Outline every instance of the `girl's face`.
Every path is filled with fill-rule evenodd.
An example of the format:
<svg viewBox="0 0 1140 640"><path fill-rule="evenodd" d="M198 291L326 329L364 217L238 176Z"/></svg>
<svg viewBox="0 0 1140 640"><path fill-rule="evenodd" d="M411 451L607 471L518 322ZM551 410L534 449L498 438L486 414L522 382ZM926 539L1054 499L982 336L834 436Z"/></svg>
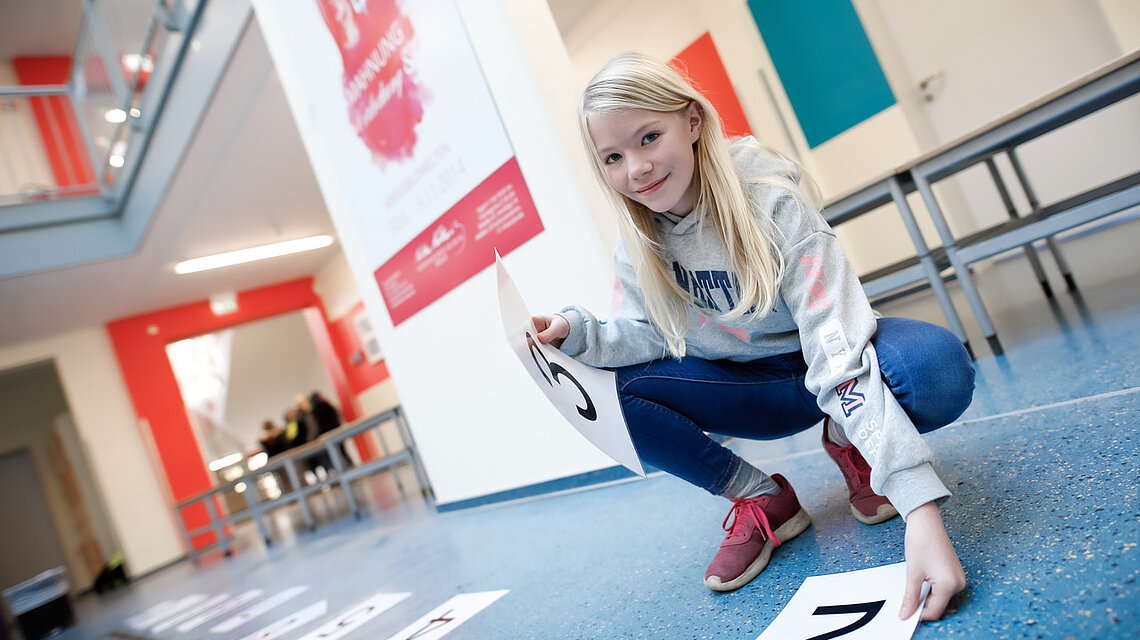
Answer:
<svg viewBox="0 0 1140 640"><path fill-rule="evenodd" d="M693 101L686 110L670 113L633 109L626 109L594 115L588 119L588 129L610 184L620 193L656 212L669 212L682 217L691 212L696 204L697 186L694 176L695 155L693 145L698 138L702 127L702 113L699 105Z"/></svg>

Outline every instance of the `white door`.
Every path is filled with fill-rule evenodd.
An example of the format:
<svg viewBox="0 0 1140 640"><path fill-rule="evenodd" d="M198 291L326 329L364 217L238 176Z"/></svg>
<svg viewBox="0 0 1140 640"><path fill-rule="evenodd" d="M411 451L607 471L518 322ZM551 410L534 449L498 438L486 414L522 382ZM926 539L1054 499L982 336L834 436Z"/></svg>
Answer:
<svg viewBox="0 0 1140 640"><path fill-rule="evenodd" d="M913 91L934 137L923 145L931 147L957 139L1122 55L1098 2L1088 0L871 0L886 24ZM1042 202L1046 203L1140 169L1140 101L1134 99L1029 144L1018 153ZM1007 215L984 169L975 169L961 179L975 222L999 221ZM1003 172L1023 212L1025 207L1010 171Z"/></svg>

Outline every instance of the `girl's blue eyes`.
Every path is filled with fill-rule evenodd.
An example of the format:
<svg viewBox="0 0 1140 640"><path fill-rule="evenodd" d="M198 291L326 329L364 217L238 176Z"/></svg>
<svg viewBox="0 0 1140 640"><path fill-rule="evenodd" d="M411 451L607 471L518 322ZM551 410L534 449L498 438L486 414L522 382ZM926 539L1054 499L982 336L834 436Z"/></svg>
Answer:
<svg viewBox="0 0 1140 640"><path fill-rule="evenodd" d="M647 145L659 138L660 134L661 133L654 132L645 134L641 140L641 145ZM621 154L613 153L603 159L604 164L611 164L618 161L621 157Z"/></svg>

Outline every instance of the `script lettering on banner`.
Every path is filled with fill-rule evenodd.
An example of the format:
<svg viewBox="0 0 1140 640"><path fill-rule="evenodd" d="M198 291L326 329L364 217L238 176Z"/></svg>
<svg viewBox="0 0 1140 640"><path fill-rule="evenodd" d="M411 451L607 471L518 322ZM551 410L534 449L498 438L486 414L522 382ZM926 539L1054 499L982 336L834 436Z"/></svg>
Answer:
<svg viewBox="0 0 1140 640"><path fill-rule="evenodd" d="M781 640L792 638L799 640L830 640L836 638L847 640L905 640L913 637L930 584L924 582L919 609L907 620L898 619L905 590L906 562L858 571L809 577L803 583L789 602L757 640Z"/></svg>
<svg viewBox="0 0 1140 640"><path fill-rule="evenodd" d="M597 369L578 362L552 346L539 343L532 316L500 256L496 252L496 263L500 309L507 341L532 379L547 398L575 429L600 450L641 477L646 476L629 434L617 396L614 372Z"/></svg>

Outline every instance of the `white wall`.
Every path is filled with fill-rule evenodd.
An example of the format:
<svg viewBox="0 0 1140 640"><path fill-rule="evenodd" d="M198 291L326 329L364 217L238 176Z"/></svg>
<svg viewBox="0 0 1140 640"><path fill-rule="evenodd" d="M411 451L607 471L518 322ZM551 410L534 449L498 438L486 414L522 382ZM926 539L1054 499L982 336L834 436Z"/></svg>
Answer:
<svg viewBox="0 0 1140 640"><path fill-rule="evenodd" d="M1132 0L1097 0L1105 16L1119 48L1122 53L1129 52L1140 48L1140 4Z"/></svg>
<svg viewBox="0 0 1140 640"><path fill-rule="evenodd" d="M905 92L914 96L918 79L941 74L934 91L912 119L928 118L938 144L951 142L1011 112L1113 60L1122 53L1099 3L1064 0L1009 0L998 5L984 0L963 0L952 5L904 0L875 0L862 5L876 5L888 28L879 38L891 38L910 83ZM1042 204L1052 202L1140 168L1140 151L1137 144L1113 144L1119 140L1140 140L1140 101L1133 99L1096 114L1021 147L1018 152ZM954 208L951 224L960 233L1002 221L1007 215L985 169L979 167L949 181L960 184L969 206ZM1028 210L1012 172L999 157L1006 180L1021 211Z"/></svg>
<svg viewBox="0 0 1140 640"><path fill-rule="evenodd" d="M334 322L353 309L362 299L350 266L342 251L326 264L314 278L314 289L321 298L329 321ZM401 404L396 385L392 376L357 394L355 399L357 404L356 408L360 417L376 415L393 408Z"/></svg>
<svg viewBox="0 0 1140 640"><path fill-rule="evenodd" d="M93 476L105 501L112 527L125 555L130 571L136 575L161 566L181 556L183 551L169 504L169 494L146 436L148 427L138 424L117 364L109 338L103 328L97 327L0 349L0 369L53 359Z"/></svg>
<svg viewBox="0 0 1140 640"><path fill-rule="evenodd" d="M360 292L356 285L351 269L343 252L337 252L333 258L328 261L314 277L314 283L313 288L322 301L328 320L334 322L343 316L361 301Z"/></svg>

